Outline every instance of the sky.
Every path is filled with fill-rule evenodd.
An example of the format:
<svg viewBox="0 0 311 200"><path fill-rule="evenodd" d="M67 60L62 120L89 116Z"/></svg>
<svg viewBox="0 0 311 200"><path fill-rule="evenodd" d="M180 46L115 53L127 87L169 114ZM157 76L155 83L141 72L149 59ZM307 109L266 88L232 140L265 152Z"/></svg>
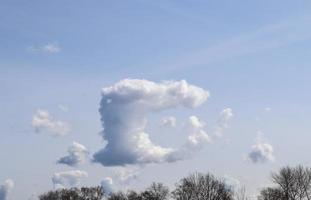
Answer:
<svg viewBox="0 0 311 200"><path fill-rule="evenodd" d="M140 0L108 1L104 0L84 1L1 0L0 6L0 200L32 200L45 191L64 187L101 185L108 190L143 189L153 181L162 182L172 188L179 179L195 172L212 173L237 187L245 186L249 195L257 195L260 188L270 185L270 174L285 165L310 164L310 142L311 95L309 91L311 71L310 63L311 49L311 2L304 0L246 1L204 0Z"/></svg>

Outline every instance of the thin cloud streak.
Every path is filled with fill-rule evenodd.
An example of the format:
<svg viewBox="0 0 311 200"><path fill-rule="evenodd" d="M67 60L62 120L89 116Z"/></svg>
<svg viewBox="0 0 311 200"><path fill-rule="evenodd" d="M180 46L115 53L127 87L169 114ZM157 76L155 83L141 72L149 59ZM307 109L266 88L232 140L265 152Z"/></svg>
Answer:
<svg viewBox="0 0 311 200"><path fill-rule="evenodd" d="M186 55L181 55L174 61L161 65L160 69L171 70L173 71L201 65L207 65L212 63L219 62L229 59L270 50L288 46L305 40L311 39L311 30L307 29L307 25L311 20L311 16L304 16L302 17L297 17L295 20L277 23L268 25L249 33L236 36L219 43L200 50L193 51Z"/></svg>

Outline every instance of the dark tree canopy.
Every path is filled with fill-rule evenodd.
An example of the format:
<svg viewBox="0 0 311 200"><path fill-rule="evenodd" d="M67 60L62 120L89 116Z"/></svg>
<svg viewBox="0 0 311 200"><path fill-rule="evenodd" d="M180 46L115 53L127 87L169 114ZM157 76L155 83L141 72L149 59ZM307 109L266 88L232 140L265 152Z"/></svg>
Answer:
<svg viewBox="0 0 311 200"><path fill-rule="evenodd" d="M79 189L78 188L64 189L57 190L55 191L51 191L41 195L39 197L40 200L102 200L102 199L104 195L104 191L102 187L92 187L86 188L88 187L83 187Z"/></svg>
<svg viewBox="0 0 311 200"><path fill-rule="evenodd" d="M216 178L212 175L211 174L207 174L195 173L185 178L181 179L179 183L176 185L176 189L173 191L173 195L174 199L179 200L232 200L233 198L233 192L230 187L229 187L222 181Z"/></svg>
<svg viewBox="0 0 311 200"><path fill-rule="evenodd" d="M272 173L272 180L276 187L269 187L262 190L260 195L258 199L261 200L311 200L311 168L300 166L295 167L284 167L280 169L278 173Z"/></svg>
<svg viewBox="0 0 311 200"><path fill-rule="evenodd" d="M122 192L112 193L108 198L108 200L168 200L170 193L168 187L165 186L161 183L152 183L150 187L149 187L145 190L139 193L135 191L128 191L126 194Z"/></svg>
<svg viewBox="0 0 311 200"><path fill-rule="evenodd" d="M143 192L141 194L143 200L166 200L168 199L170 194L169 189L169 188L165 186L161 183L152 183L152 185Z"/></svg>
<svg viewBox="0 0 311 200"><path fill-rule="evenodd" d="M161 183L153 183L147 188L141 192L137 192L132 190L126 192L118 191L120 192L105 193L102 187L94 187L86 188L88 187L78 188L64 189L53 191L48 192L39 196L39 200L104 200L102 199L111 200L167 200L171 199L182 200L233 200L234 192L221 180L216 178L210 174L204 174L196 173L182 179L176 185L176 189L171 193L169 190L169 188ZM238 199L241 200L246 200L244 199Z"/></svg>

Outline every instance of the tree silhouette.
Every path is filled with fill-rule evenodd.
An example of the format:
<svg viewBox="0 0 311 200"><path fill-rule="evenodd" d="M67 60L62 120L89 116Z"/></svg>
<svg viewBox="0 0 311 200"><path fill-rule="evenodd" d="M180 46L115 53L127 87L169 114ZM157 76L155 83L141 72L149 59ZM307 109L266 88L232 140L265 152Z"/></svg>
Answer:
<svg viewBox="0 0 311 200"><path fill-rule="evenodd" d="M66 189L62 189L54 191L50 191L46 193L39 196L39 199L42 200L101 200L105 194L103 188L101 187L92 187L86 188L88 187L84 187L80 189L76 188Z"/></svg>
<svg viewBox="0 0 311 200"><path fill-rule="evenodd" d="M176 188L173 192L173 198L177 200L232 200L233 198L233 192L230 187L229 187L222 181L216 178L212 175L211 174L207 174L195 173L185 178L181 179L179 183L176 186Z"/></svg>
<svg viewBox="0 0 311 200"><path fill-rule="evenodd" d="M274 187L266 188L262 190L260 195L258 199L263 200L276 200L274 199L283 200L311 200L311 168L300 166L294 167L284 167L280 169L278 173L272 173L272 181L276 186Z"/></svg>

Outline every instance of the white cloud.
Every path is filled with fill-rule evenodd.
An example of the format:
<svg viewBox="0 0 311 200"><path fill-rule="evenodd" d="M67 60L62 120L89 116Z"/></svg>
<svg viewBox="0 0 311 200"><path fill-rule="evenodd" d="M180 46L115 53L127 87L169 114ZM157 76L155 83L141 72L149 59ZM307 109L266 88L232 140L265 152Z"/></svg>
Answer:
<svg viewBox="0 0 311 200"><path fill-rule="evenodd" d="M168 162L176 161L174 157L170 157L177 151L172 148L167 148L154 144L150 139L148 133L144 132L147 122L147 114L181 106L192 108L199 106L207 100L209 93L201 88L189 84L185 81L169 81L157 83L146 80L132 79L125 79L110 87L103 88L102 93L102 97L99 111L101 115L102 122L104 129L101 136L107 141L107 145L101 150L94 154L94 161L107 166L133 164Z"/></svg>
<svg viewBox="0 0 311 200"><path fill-rule="evenodd" d="M68 112L69 110L69 108L67 106L60 104L59 103L58 108L64 112Z"/></svg>
<svg viewBox="0 0 311 200"><path fill-rule="evenodd" d="M88 155L88 151L86 147L83 145L76 142L72 142L74 143L68 148L68 155L61 158L56 162L60 164L65 164L71 166L76 166L84 163Z"/></svg>
<svg viewBox="0 0 311 200"><path fill-rule="evenodd" d="M81 179L84 178L88 177L88 173L84 171L77 170L73 170L71 171L67 171L55 173L52 178L52 181L55 189L63 188L68 187L73 187L77 186L80 182Z"/></svg>
<svg viewBox="0 0 311 200"><path fill-rule="evenodd" d="M105 178L101 181L101 185L103 188L106 194L108 194L114 192L114 190L113 181L111 177L107 177Z"/></svg>
<svg viewBox="0 0 311 200"><path fill-rule="evenodd" d="M233 37L210 46L196 51L191 50L191 52L183 55L179 55L175 60L166 64L162 64L162 68L157 70L180 70L183 68L189 68L193 69L197 66L207 65L213 63L247 55L285 47L300 42L305 41L310 39L310 30L307 28L310 20L310 16L301 16L294 19L284 21L272 24L268 24L254 31L233 36Z"/></svg>
<svg viewBox="0 0 311 200"><path fill-rule="evenodd" d="M272 145L266 142L264 142L262 137L259 133L256 139L256 143L251 147L251 152L248 154L247 159L254 163L263 163L269 161L274 161L275 159L274 155L274 150Z"/></svg>
<svg viewBox="0 0 311 200"><path fill-rule="evenodd" d="M265 107L264 111L265 110L267 112L271 111L273 109L270 107Z"/></svg>
<svg viewBox="0 0 311 200"><path fill-rule="evenodd" d="M166 116L168 117L163 117L161 120L161 124L162 126L171 127L175 127L176 125L176 118L172 116Z"/></svg>
<svg viewBox="0 0 311 200"><path fill-rule="evenodd" d="M35 130L37 133L42 132L47 132L54 136L62 136L67 134L70 130L69 124L68 123L57 120L52 116L51 116L49 112L45 110L38 110L33 117L32 122L32 126Z"/></svg>
<svg viewBox="0 0 311 200"><path fill-rule="evenodd" d="M218 120L217 125L214 131L214 135L219 136L217 137L222 137L223 133L226 128L228 128L228 124L231 119L234 115L233 116L233 112L231 108L226 108L220 112Z"/></svg>
<svg viewBox="0 0 311 200"><path fill-rule="evenodd" d="M9 195L14 186L14 182L10 179L8 179L1 185L0 186L0 200L8 200Z"/></svg>
<svg viewBox="0 0 311 200"><path fill-rule="evenodd" d="M53 54L58 53L62 50L61 49L58 44L54 43L48 43L48 44L41 46L32 46L28 47L28 50L32 52L37 52L46 53Z"/></svg>
<svg viewBox="0 0 311 200"><path fill-rule="evenodd" d="M237 179L233 177L228 175L224 175L224 182L235 190L239 189L240 187L241 189L241 182Z"/></svg>
<svg viewBox="0 0 311 200"><path fill-rule="evenodd" d="M115 176L119 183L119 184L123 185L127 185L132 181L137 179L138 177L139 172L138 169L124 168L118 168L113 172L115 172Z"/></svg>
<svg viewBox="0 0 311 200"><path fill-rule="evenodd" d="M194 116L190 116L189 119L190 131L190 135L188 136L188 140L189 144L193 147L199 147L207 143L210 143L211 141L210 137L208 135L204 129L203 130L204 124L198 117Z"/></svg>
<svg viewBox="0 0 311 200"><path fill-rule="evenodd" d="M188 120L188 124L185 128L185 129L188 133L188 137L186 142L179 148L170 154L168 158L168 162L172 162L174 161L188 159L194 156L194 154L198 152L200 150L206 145L212 142L212 140L204 129L205 127L205 123L196 116L190 116Z"/></svg>

